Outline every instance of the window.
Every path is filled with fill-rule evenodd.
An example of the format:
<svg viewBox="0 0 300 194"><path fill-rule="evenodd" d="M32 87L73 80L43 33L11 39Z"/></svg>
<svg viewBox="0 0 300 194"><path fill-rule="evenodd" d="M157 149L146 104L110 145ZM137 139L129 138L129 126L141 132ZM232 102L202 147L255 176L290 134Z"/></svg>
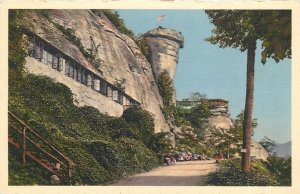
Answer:
<svg viewBox="0 0 300 194"><path fill-rule="evenodd" d="M34 52L33 57L37 59L42 59L43 57L43 50L44 44L41 42L39 42L35 44L34 47Z"/></svg>
<svg viewBox="0 0 300 194"><path fill-rule="evenodd" d="M100 93L106 96L107 96L107 82L106 82L103 80L101 80L100 83Z"/></svg>
<svg viewBox="0 0 300 194"><path fill-rule="evenodd" d="M81 83L82 79L81 65L78 70L77 81Z"/></svg>
<svg viewBox="0 0 300 194"><path fill-rule="evenodd" d="M122 106L123 104L124 101L123 100L123 95L124 94L120 93L119 92L118 101Z"/></svg>
<svg viewBox="0 0 300 194"><path fill-rule="evenodd" d="M47 64L47 51L45 50L43 50L43 55L42 62L45 64Z"/></svg>
<svg viewBox="0 0 300 194"><path fill-rule="evenodd" d="M60 53L59 57L58 70L58 71L62 71L64 66L64 59Z"/></svg>
<svg viewBox="0 0 300 194"><path fill-rule="evenodd" d="M53 56L49 51L47 54L47 65L51 67L52 67L53 60Z"/></svg>
<svg viewBox="0 0 300 194"><path fill-rule="evenodd" d="M92 87L92 76L93 75L89 74L87 76L87 85L88 87Z"/></svg>
<svg viewBox="0 0 300 194"><path fill-rule="evenodd" d="M74 74L73 78L77 81L78 75L78 66L74 64Z"/></svg>
<svg viewBox="0 0 300 194"><path fill-rule="evenodd" d="M86 85L87 81L86 73L84 69L82 69L82 78L81 83L85 85Z"/></svg>
<svg viewBox="0 0 300 194"><path fill-rule="evenodd" d="M53 59L52 66L53 69L58 69L58 62L59 64L58 54L57 53L53 55Z"/></svg>
<svg viewBox="0 0 300 194"><path fill-rule="evenodd" d="M112 90L110 86L107 86L107 97L112 97Z"/></svg>
<svg viewBox="0 0 300 194"><path fill-rule="evenodd" d="M65 75L68 76L69 76L70 70L70 62L71 61L67 60L65 62Z"/></svg>
<svg viewBox="0 0 300 194"><path fill-rule="evenodd" d="M118 101L118 90L113 90L112 94L112 98L114 101Z"/></svg>
<svg viewBox="0 0 300 194"><path fill-rule="evenodd" d="M94 79L93 83L94 81L93 88L94 90L99 91L100 91L100 80L98 79Z"/></svg>
<svg viewBox="0 0 300 194"><path fill-rule="evenodd" d="M127 97L125 96L123 96L123 105L127 106L128 105L127 102Z"/></svg>
<svg viewBox="0 0 300 194"><path fill-rule="evenodd" d="M70 78L74 78L74 62L70 62L69 71L69 76Z"/></svg>
<svg viewBox="0 0 300 194"><path fill-rule="evenodd" d="M34 45L35 39L31 37L29 37L28 51L28 55L31 57L33 57L34 53Z"/></svg>

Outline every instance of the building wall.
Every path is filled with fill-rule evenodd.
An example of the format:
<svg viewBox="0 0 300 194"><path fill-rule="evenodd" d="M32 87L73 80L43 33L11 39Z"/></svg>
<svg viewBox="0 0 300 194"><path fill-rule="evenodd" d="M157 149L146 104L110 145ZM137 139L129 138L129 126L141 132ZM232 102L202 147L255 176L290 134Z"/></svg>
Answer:
<svg viewBox="0 0 300 194"><path fill-rule="evenodd" d="M25 66L29 73L38 74L42 75L47 76L59 82L64 84L70 88L73 94L73 101L75 105L80 106L92 106L98 109L102 113L112 116L120 117L123 113L124 107L111 99L105 96L82 84L66 76L64 69L62 71L58 71L35 59L27 56Z"/></svg>

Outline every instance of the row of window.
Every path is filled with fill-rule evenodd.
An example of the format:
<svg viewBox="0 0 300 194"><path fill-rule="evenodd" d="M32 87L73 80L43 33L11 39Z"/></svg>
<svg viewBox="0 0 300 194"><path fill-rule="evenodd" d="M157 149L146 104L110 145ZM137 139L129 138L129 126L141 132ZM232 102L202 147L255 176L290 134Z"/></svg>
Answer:
<svg viewBox="0 0 300 194"><path fill-rule="evenodd" d="M107 97L117 102L122 105L126 106L135 105L139 105L139 103L131 98L121 91L116 87L106 81L93 73L69 57L65 55L58 50L52 46L48 44L41 39L35 36L30 36L29 40L28 51L29 56L33 57L48 66L61 72L64 71L65 75L88 87L89 87Z"/></svg>

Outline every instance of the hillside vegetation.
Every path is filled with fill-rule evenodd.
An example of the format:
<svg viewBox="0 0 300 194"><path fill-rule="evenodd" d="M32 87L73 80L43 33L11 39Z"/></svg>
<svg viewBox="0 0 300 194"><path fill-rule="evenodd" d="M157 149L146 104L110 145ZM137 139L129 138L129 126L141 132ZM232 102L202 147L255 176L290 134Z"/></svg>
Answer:
<svg viewBox="0 0 300 194"><path fill-rule="evenodd" d="M121 118L110 117L101 113L96 109L92 107L78 107L73 104L73 96L70 89L64 85L46 77L28 74L23 66L25 62L26 52L26 41L22 39L22 30L19 24L22 17L22 11L18 10L11 10L9 14L10 19L9 56L9 109L24 121L44 138L72 160L76 165L71 172L73 176L69 179L62 179L60 184L69 185L98 185L107 184L123 177L136 173L147 171L156 167L162 163L161 155L169 149L169 142L165 139L166 133L155 134L153 119L149 113L138 107L132 107L126 110ZM50 184L49 180L51 175L34 163L28 160L28 163L22 164L20 158L20 153L13 148L15 147L9 147L9 185L15 185Z"/></svg>

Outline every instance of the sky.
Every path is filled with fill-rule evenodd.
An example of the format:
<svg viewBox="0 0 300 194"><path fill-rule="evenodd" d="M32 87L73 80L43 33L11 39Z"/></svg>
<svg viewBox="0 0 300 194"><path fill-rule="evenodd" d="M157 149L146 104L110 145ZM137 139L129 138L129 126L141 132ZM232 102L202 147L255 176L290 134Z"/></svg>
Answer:
<svg viewBox="0 0 300 194"><path fill-rule="evenodd" d="M221 98L229 101L229 111L233 119L244 109L246 88L246 52L241 52L237 49L229 48L222 49L203 40L211 35L213 27L203 10L117 10L127 27L137 35L148 31L159 26L173 29L182 33L184 37L184 46L179 53L179 60L174 81L177 99L187 98L193 92L199 92L207 95L208 98ZM254 103L253 118L258 119L258 125L255 130L254 139L259 140L266 136L274 140L278 143L283 143L291 140L291 59L285 59L277 63L270 58L264 66L260 61L261 43L258 42L256 53L255 68L255 80ZM156 18L161 15L165 15L165 19L159 23Z"/></svg>

